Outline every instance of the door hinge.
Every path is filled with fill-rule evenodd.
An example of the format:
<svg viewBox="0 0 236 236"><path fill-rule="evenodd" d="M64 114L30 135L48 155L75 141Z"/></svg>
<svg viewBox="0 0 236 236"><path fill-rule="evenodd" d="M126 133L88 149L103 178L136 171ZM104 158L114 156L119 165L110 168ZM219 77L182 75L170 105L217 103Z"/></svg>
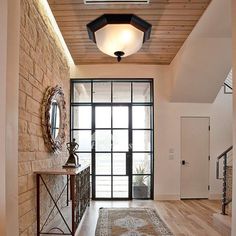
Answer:
<svg viewBox="0 0 236 236"><path fill-rule="evenodd" d="M208 127L208 128L210 132L210 124Z"/></svg>
<svg viewBox="0 0 236 236"><path fill-rule="evenodd" d="M208 185L208 190L210 190L210 185Z"/></svg>
<svg viewBox="0 0 236 236"><path fill-rule="evenodd" d="M210 156L209 154L208 159L210 162Z"/></svg>

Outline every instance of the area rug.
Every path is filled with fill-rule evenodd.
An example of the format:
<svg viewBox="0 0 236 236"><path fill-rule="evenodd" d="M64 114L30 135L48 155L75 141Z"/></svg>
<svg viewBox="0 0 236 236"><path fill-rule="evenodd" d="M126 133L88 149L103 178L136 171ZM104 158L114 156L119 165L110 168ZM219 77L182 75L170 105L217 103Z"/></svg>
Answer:
<svg viewBox="0 0 236 236"><path fill-rule="evenodd" d="M154 236L169 235L173 235L169 229L166 225L161 219L154 209L148 208L100 208L96 231L95 236Z"/></svg>

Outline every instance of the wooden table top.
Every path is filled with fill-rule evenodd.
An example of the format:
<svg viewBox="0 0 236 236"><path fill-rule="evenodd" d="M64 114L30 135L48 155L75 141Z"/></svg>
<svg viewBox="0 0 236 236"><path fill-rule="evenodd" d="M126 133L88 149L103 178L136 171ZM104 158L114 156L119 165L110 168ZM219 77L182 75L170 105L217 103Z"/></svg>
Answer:
<svg viewBox="0 0 236 236"><path fill-rule="evenodd" d="M45 169L38 170L34 171L34 174L39 174L56 175L76 175L80 173L82 171L88 167L90 166L88 165L84 165L82 166L81 166L77 168L70 168L56 167Z"/></svg>

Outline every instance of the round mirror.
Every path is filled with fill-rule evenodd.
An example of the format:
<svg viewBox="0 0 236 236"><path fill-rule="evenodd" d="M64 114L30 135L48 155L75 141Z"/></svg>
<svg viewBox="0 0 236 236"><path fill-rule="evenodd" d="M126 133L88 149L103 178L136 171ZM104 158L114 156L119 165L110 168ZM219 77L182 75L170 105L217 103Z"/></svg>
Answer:
<svg viewBox="0 0 236 236"><path fill-rule="evenodd" d="M51 104L50 111L50 122L51 130L51 134L54 139L56 139L58 135L60 127L60 111L59 106L56 100L53 100Z"/></svg>
<svg viewBox="0 0 236 236"><path fill-rule="evenodd" d="M66 116L65 102L64 98L64 94L61 87L57 86L55 87L49 87L46 92L43 100L42 117L43 134L45 142L49 148L51 150L54 152L58 152L62 150L62 145L65 141Z"/></svg>

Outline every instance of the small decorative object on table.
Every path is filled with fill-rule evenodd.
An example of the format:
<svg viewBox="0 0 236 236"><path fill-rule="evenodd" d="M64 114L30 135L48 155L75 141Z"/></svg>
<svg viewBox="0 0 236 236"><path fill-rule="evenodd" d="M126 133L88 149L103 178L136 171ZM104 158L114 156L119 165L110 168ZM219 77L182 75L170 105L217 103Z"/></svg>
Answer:
<svg viewBox="0 0 236 236"><path fill-rule="evenodd" d="M76 168L80 166L79 162L79 158L77 154L76 155L76 150L77 150L79 146L78 143L75 142L75 139L73 139L73 141L66 144L67 148L67 149L69 152L69 157L66 163L63 167L64 168Z"/></svg>

